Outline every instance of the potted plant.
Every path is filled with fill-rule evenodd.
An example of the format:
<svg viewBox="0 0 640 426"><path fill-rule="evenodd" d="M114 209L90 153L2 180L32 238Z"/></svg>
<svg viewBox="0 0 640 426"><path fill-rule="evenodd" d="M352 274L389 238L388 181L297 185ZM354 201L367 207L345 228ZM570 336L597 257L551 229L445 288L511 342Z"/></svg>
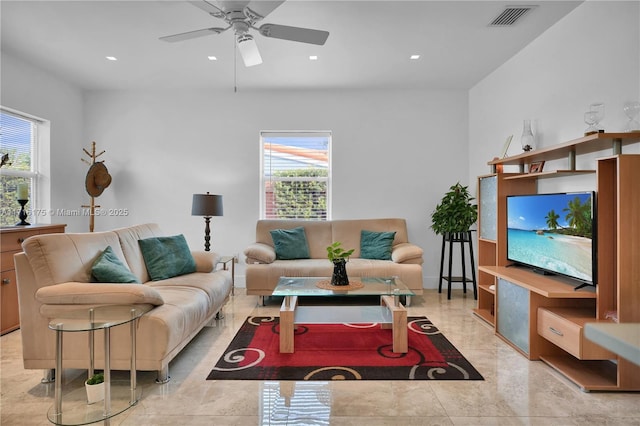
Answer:
<svg viewBox="0 0 640 426"><path fill-rule="evenodd" d="M452 233L460 233L467 232L477 219L477 205L470 203L474 199L470 194L467 186L462 186L459 182L450 187L449 192L445 193L440 203L436 207L431 216L432 222L431 228L438 234L445 236Z"/></svg>
<svg viewBox="0 0 640 426"><path fill-rule="evenodd" d="M94 375L85 381L85 386L87 394L87 398L88 404L92 404L104 400L105 393L104 382L104 374L102 372L94 374Z"/></svg>
<svg viewBox="0 0 640 426"><path fill-rule="evenodd" d="M331 285L340 286L344 286L349 285L349 282L346 269L346 263L349 257L354 251L354 249L346 250L343 249L340 242L335 242L327 247L328 259L334 264L334 268L331 280Z"/></svg>

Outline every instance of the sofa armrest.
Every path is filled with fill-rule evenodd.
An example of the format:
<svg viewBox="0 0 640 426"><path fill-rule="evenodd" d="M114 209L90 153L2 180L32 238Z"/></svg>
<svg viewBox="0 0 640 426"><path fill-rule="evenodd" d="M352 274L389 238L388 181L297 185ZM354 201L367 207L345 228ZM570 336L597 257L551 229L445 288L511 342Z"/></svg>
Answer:
<svg viewBox="0 0 640 426"><path fill-rule="evenodd" d="M423 249L418 246L414 244L408 243L402 243L393 247L391 255L393 262L398 263L417 263L422 264L423 260Z"/></svg>
<svg viewBox="0 0 640 426"><path fill-rule="evenodd" d="M255 242L248 246L244 251L245 256L247 257L246 262L247 264L260 263L267 264L271 263L275 261L276 257L275 249L267 244Z"/></svg>
<svg viewBox="0 0 640 426"><path fill-rule="evenodd" d="M191 253L195 261L196 265L196 272L201 272L208 273L214 271L216 266L219 262L221 257L218 253L213 252L201 251L192 251Z"/></svg>
<svg viewBox="0 0 640 426"><path fill-rule="evenodd" d="M43 304L60 305L64 305L77 304L81 305L100 304L150 304L156 306L163 305L164 301L159 292L152 287L142 284L89 283L73 282L67 282L44 287L37 290L35 297L37 301Z"/></svg>

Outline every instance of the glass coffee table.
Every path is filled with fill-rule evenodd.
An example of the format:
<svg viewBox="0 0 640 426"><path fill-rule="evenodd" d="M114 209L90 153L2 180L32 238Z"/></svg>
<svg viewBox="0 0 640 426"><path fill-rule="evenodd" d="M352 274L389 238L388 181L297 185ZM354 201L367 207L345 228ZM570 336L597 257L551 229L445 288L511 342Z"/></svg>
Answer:
<svg viewBox="0 0 640 426"><path fill-rule="evenodd" d="M400 296L410 297L415 295L398 277L384 278L373 278L365 277L352 279L357 283L362 283L361 288L353 289L346 289L339 286L327 286L326 283L331 279L326 277L281 277L272 295L284 297L280 312L280 353L294 353L294 330L296 324L328 324L351 323L380 323L382 328L391 328L393 339L393 352L400 353L406 353L408 349L407 336L407 310L400 302ZM300 306L297 299L302 296L330 298L359 296L380 296L380 305L344 305Z"/></svg>

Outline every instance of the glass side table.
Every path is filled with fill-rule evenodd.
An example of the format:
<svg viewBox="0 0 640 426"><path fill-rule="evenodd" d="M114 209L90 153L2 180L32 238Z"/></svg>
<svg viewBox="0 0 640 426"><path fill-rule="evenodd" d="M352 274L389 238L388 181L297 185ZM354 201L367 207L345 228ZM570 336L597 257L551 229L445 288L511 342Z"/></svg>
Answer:
<svg viewBox="0 0 640 426"><path fill-rule="evenodd" d="M235 293L235 269L236 257L235 255L233 256L223 256L219 259L218 264L222 264L223 266L223 270L229 270L229 263L232 277L232 285L231 294L234 295Z"/></svg>
<svg viewBox="0 0 640 426"><path fill-rule="evenodd" d="M105 426L110 424L109 419L136 404L141 396L141 389L137 389L136 376L136 331L138 319L153 307L146 307L123 305L109 305L68 312L49 321L49 328L56 331L55 402L47 414L49 421L57 425L80 425L104 421ZM88 378L94 375L94 334L95 330L104 330L104 377L105 395L102 407L98 404L88 404L84 387L65 394L65 413L62 409L63 403L62 387L63 365L63 335L67 332L88 332L89 350L89 361ZM112 386L110 366L110 329L114 326L130 323L131 349L130 379L128 387L125 383Z"/></svg>

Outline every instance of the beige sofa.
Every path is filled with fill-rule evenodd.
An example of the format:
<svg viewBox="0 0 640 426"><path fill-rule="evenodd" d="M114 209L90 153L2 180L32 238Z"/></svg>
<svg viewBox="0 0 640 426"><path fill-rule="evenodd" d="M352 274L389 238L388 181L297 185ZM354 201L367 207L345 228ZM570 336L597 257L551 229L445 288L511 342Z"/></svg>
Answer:
<svg viewBox="0 0 640 426"><path fill-rule="evenodd" d="M164 235L156 224L145 224L106 232L54 234L34 236L22 242L24 252L14 255L17 278L24 365L25 369L45 369L48 376L55 367L55 332L48 328L49 319L64 315L65 311L110 304L143 305L154 307L140 318L137 331L137 369L143 371L158 371L157 381L163 383L169 380L168 367L170 362L202 328L214 319L228 299L231 289L231 276L228 271L216 270L218 256L212 252L192 252L196 265L196 272L159 281L151 281L137 240ZM116 255L130 270L142 284L91 283L91 270L93 262L107 246L111 246ZM89 369L88 338L87 333L65 333L63 352L64 368ZM131 345L128 325L114 327L111 332L111 368L117 370L129 370ZM101 332L95 335L95 368L103 368L103 352Z"/></svg>
<svg viewBox="0 0 640 426"><path fill-rule="evenodd" d="M422 264L423 260L423 249L409 242L405 220L397 218L369 219L318 221L288 220L258 220L256 228L256 241L245 249L246 263L246 290L248 295L271 296L280 276L331 276L334 267L327 257L327 247L334 242L341 242L344 249L355 249L347 264L347 272L350 277L388 277L397 276L416 294L423 294ZM304 226L310 254L310 259L277 260L272 237L270 231L277 229L290 229ZM373 260L360 258L361 230L380 232L396 231L392 247L391 260Z"/></svg>

